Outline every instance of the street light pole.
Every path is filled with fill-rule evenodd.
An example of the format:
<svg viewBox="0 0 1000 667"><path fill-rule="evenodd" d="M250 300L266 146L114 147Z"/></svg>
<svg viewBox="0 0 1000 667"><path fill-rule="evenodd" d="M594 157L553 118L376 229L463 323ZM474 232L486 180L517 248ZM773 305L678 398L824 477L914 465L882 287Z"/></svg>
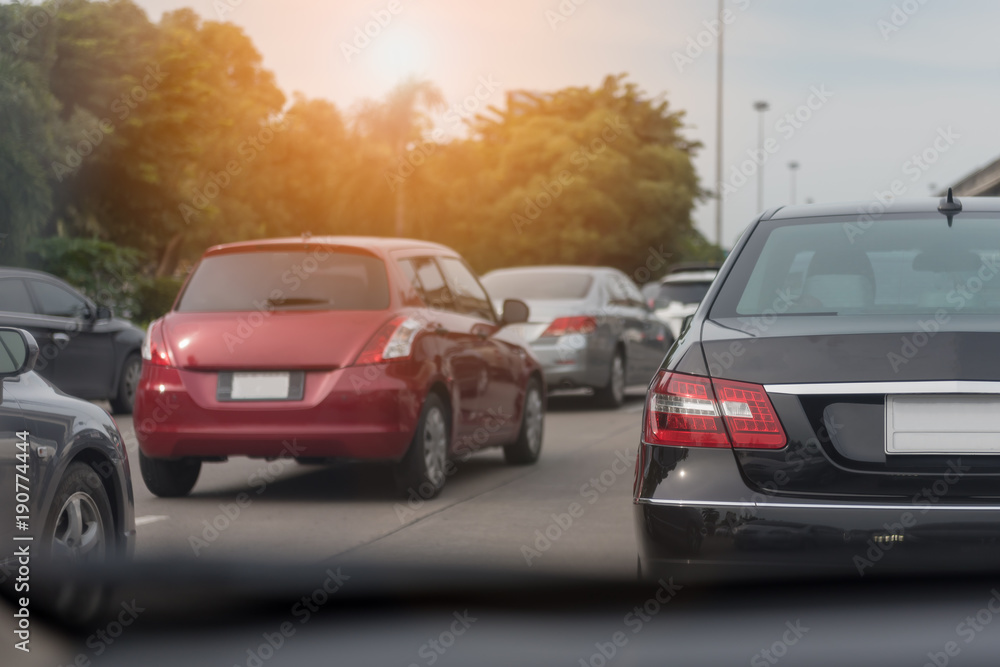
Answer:
<svg viewBox="0 0 1000 667"><path fill-rule="evenodd" d="M789 161L788 166L790 171L791 181L791 204L796 204L796 172L799 168L800 164L796 161Z"/></svg>
<svg viewBox="0 0 1000 667"><path fill-rule="evenodd" d="M717 114L716 137L716 177L715 181L716 201L715 240L721 250L723 242L723 202L722 197L723 121L723 45L724 23L722 19L724 0L718 0L718 43L717 66Z"/></svg>
<svg viewBox="0 0 1000 667"><path fill-rule="evenodd" d="M758 182L757 209L758 213L764 211L763 196L764 172L764 136L765 132L764 127L764 116L769 107L768 101L758 101L754 103L754 109L759 112L758 161Z"/></svg>

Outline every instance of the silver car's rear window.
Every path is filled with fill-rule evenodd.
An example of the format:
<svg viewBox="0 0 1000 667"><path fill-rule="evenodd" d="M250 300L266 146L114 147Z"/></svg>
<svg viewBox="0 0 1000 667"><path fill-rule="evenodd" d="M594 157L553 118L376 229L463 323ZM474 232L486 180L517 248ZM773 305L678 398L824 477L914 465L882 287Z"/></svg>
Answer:
<svg viewBox="0 0 1000 667"><path fill-rule="evenodd" d="M319 249L308 251L258 251L216 255L204 258L196 268L175 309L180 312L212 312L280 310L381 310L389 307L389 292L385 267L380 259L368 255Z"/></svg>
<svg viewBox="0 0 1000 667"><path fill-rule="evenodd" d="M594 279L592 275L578 271L526 271L507 271L487 274L481 281L493 299L501 300L510 298L534 300L554 300L583 299L589 292Z"/></svg>
<svg viewBox="0 0 1000 667"><path fill-rule="evenodd" d="M713 305L710 316L714 319L768 315L844 314L857 315L927 314L931 313L1000 314L1000 217L977 217L967 214L956 216L950 228L944 215L859 219L858 216L765 223L755 231L742 250Z"/></svg>

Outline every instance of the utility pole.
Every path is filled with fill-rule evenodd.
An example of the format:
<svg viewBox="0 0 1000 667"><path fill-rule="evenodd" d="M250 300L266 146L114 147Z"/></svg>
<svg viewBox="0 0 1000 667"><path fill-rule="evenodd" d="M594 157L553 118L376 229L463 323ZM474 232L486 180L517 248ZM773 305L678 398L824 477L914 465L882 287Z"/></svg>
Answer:
<svg viewBox="0 0 1000 667"><path fill-rule="evenodd" d="M757 213L763 212L764 208L763 199L764 169L764 136L765 132L764 125L764 116L769 107L768 101L758 101L754 103L754 109L759 112L758 157L759 161L757 176L758 182L757 205Z"/></svg>
<svg viewBox="0 0 1000 667"><path fill-rule="evenodd" d="M716 243L721 250L723 243L723 202L722 198L723 146L723 57L724 51L723 47L724 27L723 16L724 0L718 0L718 25L719 29L718 40L717 69L717 115L716 138L716 195L717 203L716 210L715 231Z"/></svg>

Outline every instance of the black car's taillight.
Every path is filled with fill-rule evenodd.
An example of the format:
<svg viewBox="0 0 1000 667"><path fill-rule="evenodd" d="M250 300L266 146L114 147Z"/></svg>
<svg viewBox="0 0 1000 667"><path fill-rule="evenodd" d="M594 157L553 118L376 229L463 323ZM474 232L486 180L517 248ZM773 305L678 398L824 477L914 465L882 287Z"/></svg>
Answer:
<svg viewBox="0 0 1000 667"><path fill-rule="evenodd" d="M785 446L787 438L764 387L756 384L660 371L649 393L646 419L644 425L643 440L649 444L694 447L727 447L769 449L778 449Z"/></svg>

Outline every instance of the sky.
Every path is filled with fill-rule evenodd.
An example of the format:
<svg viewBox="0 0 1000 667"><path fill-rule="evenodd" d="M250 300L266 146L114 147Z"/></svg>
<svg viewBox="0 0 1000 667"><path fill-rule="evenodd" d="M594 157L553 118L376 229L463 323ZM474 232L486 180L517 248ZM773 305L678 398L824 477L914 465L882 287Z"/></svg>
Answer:
<svg viewBox="0 0 1000 667"><path fill-rule="evenodd" d="M1000 51L997 47L1000 4L983 0L844 0L829 2L792 0L726 0L724 35L723 245L729 248L761 209L791 203L794 160L797 203L871 200L900 180L906 197L927 197L1000 156ZM716 169L717 0L333 0L135 0L157 22L164 11L190 6L205 19L231 21L246 30L284 91L330 100L346 111L365 98L380 98L409 74L431 80L441 88L450 104L460 104L478 91L486 100L475 104L503 106L507 90L550 91L569 86L598 86L607 74L625 73L651 97L664 95L673 109L685 111L686 136L703 144L694 161L702 187L714 189ZM715 241L716 201L706 199L694 212L696 227ZM760 113L753 108L756 100L769 103L764 118L765 156L754 154L760 141ZM763 162L763 201L758 203L759 162Z"/></svg>

